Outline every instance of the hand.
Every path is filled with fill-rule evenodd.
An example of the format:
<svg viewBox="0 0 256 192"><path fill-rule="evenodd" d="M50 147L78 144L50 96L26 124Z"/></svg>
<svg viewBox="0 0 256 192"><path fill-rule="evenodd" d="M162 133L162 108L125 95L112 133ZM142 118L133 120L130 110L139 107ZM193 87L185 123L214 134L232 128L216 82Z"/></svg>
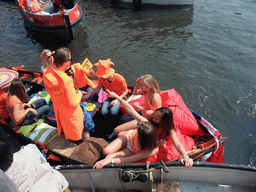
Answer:
<svg viewBox="0 0 256 192"><path fill-rule="evenodd" d="M118 102L118 100L117 99L113 100L110 104L112 106L116 105Z"/></svg>
<svg viewBox="0 0 256 192"><path fill-rule="evenodd" d="M134 106L135 110L138 111L143 111L144 108L143 107L139 105L140 106Z"/></svg>
<svg viewBox="0 0 256 192"><path fill-rule="evenodd" d="M106 158L104 159L99 161L95 163L95 166L94 164L93 169L100 169L106 165L111 163L111 159L107 158L106 160Z"/></svg>
<svg viewBox="0 0 256 192"><path fill-rule="evenodd" d="M108 89L106 90L108 94L108 97L113 98L115 98L120 97L114 92L110 92Z"/></svg>
<svg viewBox="0 0 256 192"><path fill-rule="evenodd" d="M139 86L141 81L141 78L138 78L136 81L136 86Z"/></svg>
<svg viewBox="0 0 256 192"><path fill-rule="evenodd" d="M95 76L95 74L94 70L90 68L89 71L89 76Z"/></svg>
<svg viewBox="0 0 256 192"><path fill-rule="evenodd" d="M180 160L183 166L185 162L185 167L187 167L188 168L193 166L193 159L191 159L188 157L184 158L181 158Z"/></svg>
<svg viewBox="0 0 256 192"><path fill-rule="evenodd" d="M32 108L28 108L29 110L30 111L36 115L37 115L37 111L36 110Z"/></svg>

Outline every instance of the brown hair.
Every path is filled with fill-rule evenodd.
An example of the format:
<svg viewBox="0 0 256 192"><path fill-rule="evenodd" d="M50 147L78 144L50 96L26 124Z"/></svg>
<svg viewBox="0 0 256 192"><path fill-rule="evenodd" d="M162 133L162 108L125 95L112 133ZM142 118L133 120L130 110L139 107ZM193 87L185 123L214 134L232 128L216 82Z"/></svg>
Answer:
<svg viewBox="0 0 256 192"><path fill-rule="evenodd" d="M161 121L159 124L153 123L154 124L156 128L161 130L161 134L159 135L159 139L166 139L170 134L170 130L173 129L174 129L173 114L171 110L172 109L170 109L166 107L162 107L157 109L154 111L158 111L162 114Z"/></svg>
<svg viewBox="0 0 256 192"><path fill-rule="evenodd" d="M20 79L18 79L16 78L12 80L9 91L9 95L13 96L14 95L15 95L20 99L22 103L25 103L29 101L29 98L25 87Z"/></svg>
<svg viewBox="0 0 256 192"><path fill-rule="evenodd" d="M70 50L68 48L64 47L62 47L55 51L54 56L54 65L57 67L62 67L64 62L68 61L69 59Z"/></svg>
<svg viewBox="0 0 256 192"><path fill-rule="evenodd" d="M150 150L156 148L158 145L158 135L156 130L153 124L149 122L142 122L139 124L138 131L139 138L141 149L141 150L148 149Z"/></svg>

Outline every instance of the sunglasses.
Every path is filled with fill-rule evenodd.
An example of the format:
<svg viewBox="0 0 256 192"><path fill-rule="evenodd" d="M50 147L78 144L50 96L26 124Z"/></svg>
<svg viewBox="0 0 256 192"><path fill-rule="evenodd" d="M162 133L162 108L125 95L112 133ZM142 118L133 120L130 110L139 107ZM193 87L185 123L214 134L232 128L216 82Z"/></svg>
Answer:
<svg viewBox="0 0 256 192"><path fill-rule="evenodd" d="M48 59L54 55L52 54L46 57L48 58Z"/></svg>

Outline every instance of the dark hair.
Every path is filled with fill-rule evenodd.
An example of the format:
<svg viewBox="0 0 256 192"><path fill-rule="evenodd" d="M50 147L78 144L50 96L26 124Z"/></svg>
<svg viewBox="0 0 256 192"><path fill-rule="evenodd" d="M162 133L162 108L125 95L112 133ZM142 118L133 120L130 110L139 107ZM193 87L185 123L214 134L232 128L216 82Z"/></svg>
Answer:
<svg viewBox="0 0 256 192"><path fill-rule="evenodd" d="M11 165L13 161L13 151L11 143L6 139L2 137L0 137L0 169L4 171L5 173L8 170Z"/></svg>
<svg viewBox="0 0 256 192"><path fill-rule="evenodd" d="M57 67L62 67L64 62L68 61L69 59L70 50L68 48L64 47L62 47L55 51L54 56L54 65Z"/></svg>
<svg viewBox="0 0 256 192"><path fill-rule="evenodd" d="M160 129L161 133L159 136L159 139L166 139L170 134L170 130L173 129L174 129L173 114L171 110L172 109L170 109L166 107L162 107L160 108L155 110L155 111L159 111L162 115L161 122L159 124L155 124L154 122L154 124L157 129Z"/></svg>
<svg viewBox="0 0 256 192"><path fill-rule="evenodd" d="M12 80L9 90L9 95L15 95L20 99L22 103L25 103L29 101L29 98L25 87L20 79L15 78L15 79Z"/></svg>
<svg viewBox="0 0 256 192"><path fill-rule="evenodd" d="M138 130L139 140L141 148L141 150L148 149L150 150L156 148L158 145L158 135L156 130L153 124L149 122L141 122L139 125Z"/></svg>

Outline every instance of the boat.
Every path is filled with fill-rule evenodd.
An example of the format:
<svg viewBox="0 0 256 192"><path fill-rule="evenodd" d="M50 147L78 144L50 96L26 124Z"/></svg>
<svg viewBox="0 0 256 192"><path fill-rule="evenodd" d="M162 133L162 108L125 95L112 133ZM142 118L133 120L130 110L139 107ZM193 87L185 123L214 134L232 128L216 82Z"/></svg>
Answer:
<svg viewBox="0 0 256 192"><path fill-rule="evenodd" d="M24 6L24 1L27 2L26 0L15 0L18 7L20 13L24 21L24 25L28 32L46 37L50 37L55 36L51 39L57 38L63 40L69 40L67 41L73 40L75 35L79 32L79 23L82 18L82 11L79 5L77 3L67 8L69 9L64 8L56 11L53 4L51 0L44 1L42 7L42 11L35 12L31 12L27 6ZM38 0L33 0L36 1Z"/></svg>
<svg viewBox="0 0 256 192"><path fill-rule="evenodd" d="M229 165L224 163L223 159L224 147L224 139L216 128L215 128L206 120L195 112L190 110L196 120L205 132L205 135L199 138L197 144L194 149L187 153L194 161L194 166L188 169L181 165L178 158L167 162L155 162L120 164L113 164L107 165L101 170L92 169L93 163L89 163L86 159L80 159L72 155L82 144L66 140L62 133L59 138L57 132L57 128L53 126L50 121L40 122L40 120L28 128L20 127L8 122L0 125L3 129L15 135L24 143L34 143L44 155L54 168L62 173L68 181L70 190L95 191L107 190L120 191L152 191L156 182L173 181L179 182L182 186L187 187L192 185L196 186L199 181L207 189L214 191L219 187L242 187L251 190L256 190L256 167ZM44 91L43 77L41 72L36 72L27 70L22 67L13 67L7 68L18 72L20 78L26 87L27 91L31 98L43 97L49 102L49 98ZM100 104L95 101L86 101L88 106L92 109L91 114L94 121L102 124L102 117L97 115ZM47 137L43 134L39 134L40 131L47 128ZM105 137L95 139L102 139L102 141L107 142L108 135ZM133 87L129 87L130 93ZM95 133L95 137L100 136ZM107 124L111 122L104 122Z"/></svg>
<svg viewBox="0 0 256 192"><path fill-rule="evenodd" d="M12 130L17 135L25 142L37 144L40 150L44 152L47 158L55 164L87 164L89 163L70 158L70 152L80 145L68 140L67 141L62 133L59 138L57 133L56 122L54 125L54 117L49 113L45 119L37 122L29 127L25 126L21 127L16 125L9 120L6 124L2 123L1 127L8 131ZM192 151L188 152L189 156L195 160L214 162L224 162L223 156L224 150L224 139L216 128L215 128L206 120L195 112L187 108L186 114L191 112L191 114L202 128L205 133L204 135L199 137L197 145ZM49 94L45 91L43 81L43 76L41 72L35 72L24 69L22 65L21 67L14 67L6 68L13 70L18 73L20 78L25 86L31 102L37 98L44 97L51 107L50 98ZM116 126L117 125L110 122L114 119L107 120L109 117L103 121L108 125L110 132L100 129L96 129L102 125L103 117L101 113L97 113L101 105L98 101L86 101L86 109L91 115L95 123L95 129L100 131L94 131L93 137L102 138L105 140L110 141L108 137ZM54 131L47 138L47 140L41 140L43 139L34 135L42 129L42 124ZM130 103L135 102L137 97L131 96L128 100ZM165 92L161 94L163 98L162 100L164 103L164 95L169 92ZM133 87L128 86L130 95ZM179 161L177 159L173 161Z"/></svg>
<svg viewBox="0 0 256 192"><path fill-rule="evenodd" d="M145 4L162 5L164 6L169 5L193 5L195 0L121 0L121 1L126 3L141 4Z"/></svg>

